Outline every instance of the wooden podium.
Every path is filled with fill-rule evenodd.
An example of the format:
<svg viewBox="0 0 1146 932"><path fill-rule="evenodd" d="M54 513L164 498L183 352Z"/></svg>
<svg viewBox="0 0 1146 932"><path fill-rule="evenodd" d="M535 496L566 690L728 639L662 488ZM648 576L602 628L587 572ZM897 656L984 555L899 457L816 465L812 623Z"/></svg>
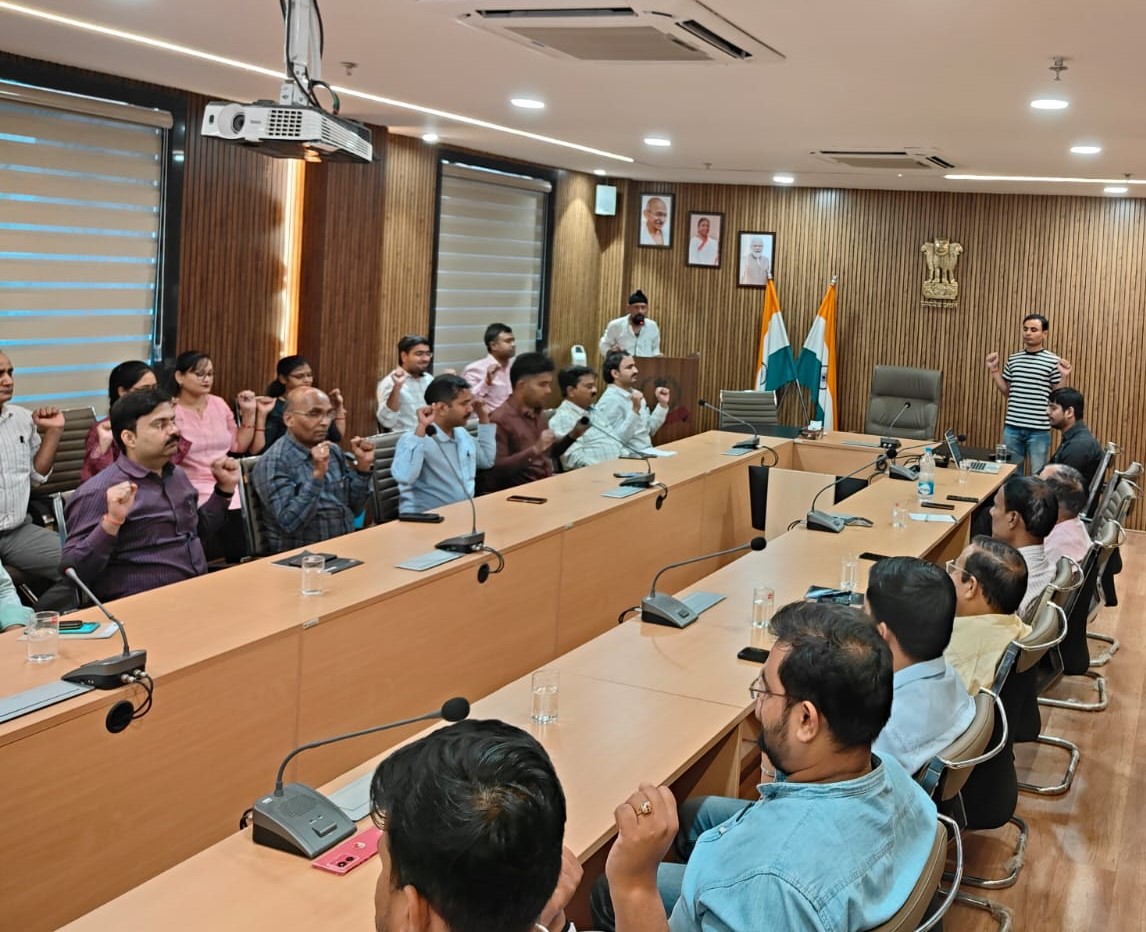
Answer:
<svg viewBox="0 0 1146 932"><path fill-rule="evenodd" d="M664 426L653 436L654 445L662 445L697 433L696 421L699 379L699 353L685 357L636 357L638 372L638 387L645 397L651 410L657 403L653 390L659 385L664 383L671 389L670 410Z"/></svg>

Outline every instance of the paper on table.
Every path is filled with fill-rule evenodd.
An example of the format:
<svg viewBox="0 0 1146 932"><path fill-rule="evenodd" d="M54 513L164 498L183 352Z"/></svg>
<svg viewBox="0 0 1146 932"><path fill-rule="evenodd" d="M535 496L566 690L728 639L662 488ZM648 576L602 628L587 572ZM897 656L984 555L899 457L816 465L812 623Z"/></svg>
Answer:
<svg viewBox="0 0 1146 932"><path fill-rule="evenodd" d="M941 514L908 513L911 520L924 522L945 523L956 523L955 517L951 515Z"/></svg>
<svg viewBox="0 0 1146 932"><path fill-rule="evenodd" d="M645 489L637 487L631 487L628 486L611 489L602 493L602 497L619 498L629 497Z"/></svg>
<svg viewBox="0 0 1146 932"><path fill-rule="evenodd" d="M436 549L428 553L413 557L395 566L400 568L416 571L424 571L460 558L462 554Z"/></svg>
<svg viewBox="0 0 1146 932"><path fill-rule="evenodd" d="M108 622L102 624L96 629L88 633L72 633L64 630L60 631L60 637L73 640L90 639L103 639L111 637L117 633L117 627L112 623ZM20 636L19 640L27 640L26 632Z"/></svg>

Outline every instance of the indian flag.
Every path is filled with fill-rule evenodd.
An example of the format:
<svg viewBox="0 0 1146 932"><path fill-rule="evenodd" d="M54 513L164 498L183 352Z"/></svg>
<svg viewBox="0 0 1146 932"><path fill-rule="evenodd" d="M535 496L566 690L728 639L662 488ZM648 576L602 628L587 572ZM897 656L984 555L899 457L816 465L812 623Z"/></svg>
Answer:
<svg viewBox="0 0 1146 932"><path fill-rule="evenodd" d="M758 351L755 391L774 391L795 379L794 363L790 344L773 279L769 276L765 290L761 333Z"/></svg>
<svg viewBox="0 0 1146 932"><path fill-rule="evenodd" d="M825 430L835 430L837 418L837 377L838 363L835 334L836 328L835 324L837 297L836 286L834 280L829 286L805 341L797 363L797 379L800 384L808 388L815 406L814 419L822 421Z"/></svg>

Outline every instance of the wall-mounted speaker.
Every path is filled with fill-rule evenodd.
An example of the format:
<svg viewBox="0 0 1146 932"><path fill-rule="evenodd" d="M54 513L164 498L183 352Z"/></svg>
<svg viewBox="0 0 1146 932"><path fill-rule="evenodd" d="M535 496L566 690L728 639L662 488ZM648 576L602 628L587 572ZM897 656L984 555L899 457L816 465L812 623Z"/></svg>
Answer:
<svg viewBox="0 0 1146 932"><path fill-rule="evenodd" d="M596 187L595 214L599 216L615 216L616 212L617 196L617 188L611 185L599 184Z"/></svg>

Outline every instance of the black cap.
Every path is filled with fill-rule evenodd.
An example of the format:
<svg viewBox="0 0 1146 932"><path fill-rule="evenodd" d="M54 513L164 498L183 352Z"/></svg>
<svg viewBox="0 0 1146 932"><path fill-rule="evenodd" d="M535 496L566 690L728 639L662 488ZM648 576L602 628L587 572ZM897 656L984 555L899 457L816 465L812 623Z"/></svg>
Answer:
<svg viewBox="0 0 1146 932"><path fill-rule="evenodd" d="M631 305L639 303L647 304L648 300L646 296L642 291L638 289L631 294L627 300L627 304Z"/></svg>

